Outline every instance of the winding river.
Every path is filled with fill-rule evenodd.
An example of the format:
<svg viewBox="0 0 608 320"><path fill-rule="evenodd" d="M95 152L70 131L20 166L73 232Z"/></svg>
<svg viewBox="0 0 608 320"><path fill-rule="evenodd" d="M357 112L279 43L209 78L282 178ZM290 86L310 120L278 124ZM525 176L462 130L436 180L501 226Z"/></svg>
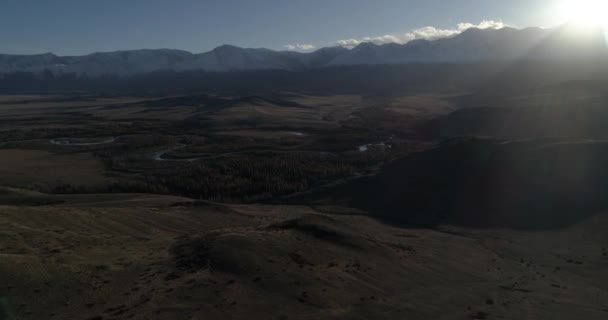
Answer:
<svg viewBox="0 0 608 320"><path fill-rule="evenodd" d="M200 157L183 159L169 159L165 158L165 155L170 152L183 148L187 147L187 145L182 144L178 144L177 146L170 148L158 151L153 154L152 159L156 161L168 161L189 162L193 162L201 159Z"/></svg>
<svg viewBox="0 0 608 320"><path fill-rule="evenodd" d="M380 143L372 144L359 145L358 150L360 152L365 152L369 151L370 148L375 147L380 148L383 150L387 148L387 145L383 142Z"/></svg>
<svg viewBox="0 0 608 320"><path fill-rule="evenodd" d="M111 137L100 141L88 142L75 142L83 139L75 138L65 138L53 139L49 140L50 143L55 145L70 146L85 146L100 145L112 143L116 141L116 137Z"/></svg>

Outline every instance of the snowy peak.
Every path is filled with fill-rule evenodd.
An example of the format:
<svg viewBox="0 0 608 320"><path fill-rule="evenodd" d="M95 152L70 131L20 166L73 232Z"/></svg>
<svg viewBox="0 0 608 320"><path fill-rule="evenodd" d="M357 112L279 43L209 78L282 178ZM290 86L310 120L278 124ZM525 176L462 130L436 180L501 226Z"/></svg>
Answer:
<svg viewBox="0 0 608 320"><path fill-rule="evenodd" d="M608 51L601 30L585 31L577 30L570 26L564 26L553 29L529 28L520 30L511 28L495 29L469 29L458 35L433 41L421 40L415 40L402 45L396 44L389 44L380 46L369 43L363 43L331 62L335 65L370 64L444 63L461 63L485 61L505 61L522 59L543 60L581 60L608 56Z"/></svg>
<svg viewBox="0 0 608 320"><path fill-rule="evenodd" d="M65 73L74 73L93 76L105 74L124 75L134 74L160 70L172 70L184 62L192 58L192 54L186 51L165 49L151 50L146 49L142 50L121 51L102 53L94 53L89 55L77 57L69 57L68 62L63 68L52 70Z"/></svg>
<svg viewBox="0 0 608 320"><path fill-rule="evenodd" d="M190 65L189 69L198 69L217 72L230 71L263 70L261 69L292 69L294 66L290 64L289 57L286 53L273 51L266 49L247 49L229 45L223 45L209 52L196 55L196 59ZM297 61L292 62L297 63Z"/></svg>
<svg viewBox="0 0 608 320"><path fill-rule="evenodd" d="M17 72L37 72L44 68L60 65L64 63L63 59L51 53L45 53L47 54L31 55L0 55L0 72L6 73Z"/></svg>
<svg viewBox="0 0 608 320"><path fill-rule="evenodd" d="M403 64L422 63L463 63L489 61L508 61L521 59L534 60L576 60L605 59L608 55L604 33L601 28L581 30L582 26L564 25L553 29L530 28L522 29L505 28L501 29L469 29L458 35L433 41L419 39L403 44L394 43L381 45L370 43L362 43L350 50L342 47L328 47L309 53L242 48L230 45L223 45L205 53L195 54L186 51L167 49L122 51L95 53L83 56L60 57L50 53L37 55L0 55L0 74L22 72L64 74L70 73L84 76L117 75L121 76L160 71L178 71L201 70L209 72L247 71L258 70L297 70L344 65Z"/></svg>

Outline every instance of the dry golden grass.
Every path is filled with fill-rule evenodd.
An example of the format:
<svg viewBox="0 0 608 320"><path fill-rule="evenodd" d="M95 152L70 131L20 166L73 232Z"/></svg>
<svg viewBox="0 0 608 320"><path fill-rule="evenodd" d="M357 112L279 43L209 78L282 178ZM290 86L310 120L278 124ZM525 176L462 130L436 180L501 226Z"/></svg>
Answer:
<svg viewBox="0 0 608 320"><path fill-rule="evenodd" d="M166 206L171 202L147 196L155 206L145 206L141 194L136 206L125 195L114 195L115 202L89 195L89 201L44 207L18 207L0 206L0 291L20 319L394 319L605 319L608 309L608 275L605 270L608 215L600 215L587 222L563 230L540 232L483 231L447 228L436 230L394 228L360 216L322 214L307 207L265 206L226 206L207 203L194 206Z"/></svg>
<svg viewBox="0 0 608 320"><path fill-rule="evenodd" d="M362 100L361 96L312 96L300 95L287 98L292 102L296 102L302 107L287 107L268 103L264 104L244 104L229 108L217 111L210 118L221 123L229 122L250 121L256 121L261 124L268 126L282 126L286 125L298 127L321 128L331 128L339 126L339 122L347 120L352 113L361 108Z"/></svg>
<svg viewBox="0 0 608 320"><path fill-rule="evenodd" d="M91 155L86 153L70 154L53 154L46 151L36 150L22 150L8 149L6 150L0 150L0 171L1 185L8 186L23 186L30 187L35 185L44 186L53 186L67 184L86 186L100 186L108 183L112 180L104 175L105 170L102 162Z"/></svg>
<svg viewBox="0 0 608 320"><path fill-rule="evenodd" d="M276 139L293 138L304 137L307 135L301 132L289 131L275 131L253 130L236 130L232 131L220 131L215 134L229 136L248 137L266 139Z"/></svg>
<svg viewBox="0 0 608 320"><path fill-rule="evenodd" d="M83 107L100 106L135 102L143 100L142 98L134 97L106 98L99 98L94 100L74 101L52 101L52 99L45 101L46 98L43 98L39 101L24 103L10 103L12 99L5 96L0 96L5 98L4 104L0 104L0 110L4 111L11 110L18 112L23 110L34 109L59 108L70 107ZM39 98L33 98L37 100Z"/></svg>
<svg viewBox="0 0 608 320"><path fill-rule="evenodd" d="M149 119L154 120L159 119L175 121L183 120L194 114L197 110L197 107L179 106L173 106L169 108L150 108L143 106L129 106L122 108L114 108L108 109L102 108L98 108L94 110L90 110L90 114L104 119L111 120Z"/></svg>
<svg viewBox="0 0 608 320"><path fill-rule="evenodd" d="M408 115L423 119L445 114L449 113L456 110L456 107L451 104L445 97L439 96L427 96L421 95L419 96L411 96L395 98L389 101L385 109L391 111L404 115Z"/></svg>
<svg viewBox="0 0 608 320"><path fill-rule="evenodd" d="M349 107L358 106L362 104L363 100L360 95L332 95L324 96L302 95L297 95L289 99L292 101L304 105L314 106L319 107L328 106L345 107Z"/></svg>
<svg viewBox="0 0 608 320"><path fill-rule="evenodd" d="M265 126L282 126L286 125L295 126L303 126L312 128L336 126L334 122L325 120L319 110L311 108L291 107L285 107L269 104L255 105L244 104L234 107L223 109L213 113L210 118L219 123L237 123L245 121L254 121Z"/></svg>

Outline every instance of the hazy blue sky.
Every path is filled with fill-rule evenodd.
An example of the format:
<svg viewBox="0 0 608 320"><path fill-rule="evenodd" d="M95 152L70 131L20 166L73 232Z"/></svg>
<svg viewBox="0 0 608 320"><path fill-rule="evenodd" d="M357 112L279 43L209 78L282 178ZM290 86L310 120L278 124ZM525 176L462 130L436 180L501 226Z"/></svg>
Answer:
<svg viewBox="0 0 608 320"><path fill-rule="evenodd" d="M520 27L533 26L549 26L557 23L553 8L558 0L465 0L461 1L447 0L0 0L0 52L25 54L51 52L64 55L117 50L147 48L175 48L198 52L206 51L224 43L247 47L264 47L283 50L287 44L309 44L318 47L331 45L342 39L359 39L390 34L401 34L425 26L432 26L443 29L453 29L461 22L477 24L483 20L493 20Z"/></svg>

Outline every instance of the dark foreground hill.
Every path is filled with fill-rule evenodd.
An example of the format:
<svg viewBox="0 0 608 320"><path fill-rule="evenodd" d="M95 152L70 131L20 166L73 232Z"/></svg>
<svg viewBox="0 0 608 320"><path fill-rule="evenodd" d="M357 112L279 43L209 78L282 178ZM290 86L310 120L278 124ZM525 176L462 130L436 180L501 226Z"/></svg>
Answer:
<svg viewBox="0 0 608 320"><path fill-rule="evenodd" d="M607 141L560 139L537 139L506 141L464 138L447 141L435 149L410 156L385 166L377 176L359 179L342 185L307 195L294 201L329 203L338 202L361 209L382 220L403 225L430 226L446 223L472 227L506 227L526 229L547 229L565 227L579 222L608 207L606 192L608 185L608 145Z"/></svg>
<svg viewBox="0 0 608 320"><path fill-rule="evenodd" d="M19 319L379 319L605 319L608 312L608 279L605 271L608 218L605 214L562 230L541 232L481 231L454 228L433 230L394 228L343 208L338 215L307 207L222 205L194 202L173 197L114 195L51 196L58 203L43 206L38 200L50 196L15 190L0 193L0 302L0 314L12 314ZM27 205L34 198L36 206Z"/></svg>
<svg viewBox="0 0 608 320"><path fill-rule="evenodd" d="M561 84L531 90L525 94L506 96L474 95L465 100L457 102L463 108L448 115L440 116L422 125L420 129L425 134L434 138L461 136L476 136L495 137L505 139L513 139L555 137L602 139L608 138L608 107L607 81L569 81Z"/></svg>

